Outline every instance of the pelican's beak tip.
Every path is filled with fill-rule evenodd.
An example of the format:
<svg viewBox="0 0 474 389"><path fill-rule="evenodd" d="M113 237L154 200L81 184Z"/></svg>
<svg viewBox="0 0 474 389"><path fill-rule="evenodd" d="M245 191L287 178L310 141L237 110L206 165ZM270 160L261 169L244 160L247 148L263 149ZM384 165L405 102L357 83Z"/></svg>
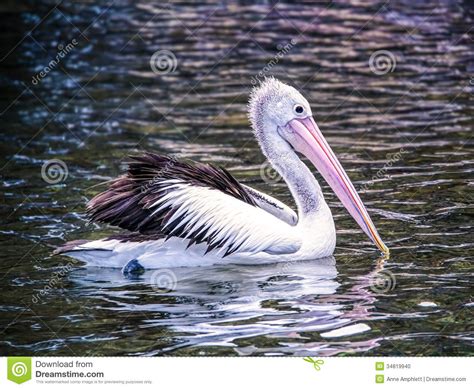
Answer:
<svg viewBox="0 0 474 389"><path fill-rule="evenodd" d="M383 257L384 257L388 259L390 256L390 250L384 243L382 247L380 247L380 249Z"/></svg>

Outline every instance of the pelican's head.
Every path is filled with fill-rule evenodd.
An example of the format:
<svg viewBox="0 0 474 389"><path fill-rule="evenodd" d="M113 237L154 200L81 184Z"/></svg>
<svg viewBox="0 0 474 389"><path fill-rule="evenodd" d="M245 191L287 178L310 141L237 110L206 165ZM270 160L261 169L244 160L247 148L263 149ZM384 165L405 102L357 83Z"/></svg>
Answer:
<svg viewBox="0 0 474 389"><path fill-rule="evenodd" d="M249 116L257 138L261 144L271 138L273 144L285 142L290 146L282 149L287 150L294 150L304 155L309 159L331 187L348 211L371 240L383 252L388 254L389 250L380 237L364 205L349 178L315 122L308 102L296 89L273 78L267 78L262 84L254 89L251 95L249 106Z"/></svg>

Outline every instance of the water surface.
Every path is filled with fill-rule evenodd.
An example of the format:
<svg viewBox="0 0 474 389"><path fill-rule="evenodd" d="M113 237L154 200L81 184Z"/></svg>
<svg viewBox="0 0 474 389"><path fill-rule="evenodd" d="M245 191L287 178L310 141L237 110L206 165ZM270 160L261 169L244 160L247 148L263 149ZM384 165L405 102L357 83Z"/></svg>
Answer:
<svg viewBox="0 0 474 389"><path fill-rule="evenodd" d="M2 183L0 277L0 352L11 355L307 355L472 355L472 234L473 166L472 143L473 58L472 7L461 1L321 2L299 5L276 2L189 3L112 0L98 4L87 1L39 2L34 6L6 2L2 7L0 124L2 137L0 162ZM84 203L100 190L96 185L121 173L126 155L150 150L225 166L243 182L293 204L284 182L273 179L251 134L246 114L247 95L261 72L278 77L298 87L311 103L314 116L360 193L391 252L390 260L383 261L322 179L321 183L335 217L339 243L333 259L271 265L176 269L163 289L156 286L163 275L152 271L133 279L124 278L118 270L86 269L64 257L51 257L52 248L68 240L101 238L115 230L89 223L84 216ZM150 65L150 57L159 50L171 50L177 61L171 72L158 73ZM41 174L42 165L56 158L65 163L68 174L51 184ZM62 48L74 41L73 49L43 77L39 75ZM387 62L370 61L380 50Z"/></svg>

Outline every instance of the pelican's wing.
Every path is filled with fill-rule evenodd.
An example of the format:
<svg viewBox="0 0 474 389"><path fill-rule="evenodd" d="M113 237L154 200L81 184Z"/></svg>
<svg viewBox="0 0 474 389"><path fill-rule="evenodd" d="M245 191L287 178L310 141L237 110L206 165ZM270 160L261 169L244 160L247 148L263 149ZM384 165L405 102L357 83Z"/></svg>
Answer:
<svg viewBox="0 0 474 389"><path fill-rule="evenodd" d="M297 214L289 207L280 201L264 193L257 190L246 185L242 185L247 191L251 196L257 205L258 206L273 215L289 224L293 226L297 224L298 220Z"/></svg>
<svg viewBox="0 0 474 389"><path fill-rule="evenodd" d="M142 156L132 158L127 174L112 182L108 189L91 200L88 205L88 213L92 221L105 222L128 230L146 235L161 233L168 237L174 236L189 240L189 245L196 243L206 243L209 251L219 248L225 256L235 252L256 252L269 250L273 253L291 253L297 251L301 242L290 225L258 205L251 192L235 180L226 170L208 165L198 164L192 165L177 161L172 158L148 153Z"/></svg>

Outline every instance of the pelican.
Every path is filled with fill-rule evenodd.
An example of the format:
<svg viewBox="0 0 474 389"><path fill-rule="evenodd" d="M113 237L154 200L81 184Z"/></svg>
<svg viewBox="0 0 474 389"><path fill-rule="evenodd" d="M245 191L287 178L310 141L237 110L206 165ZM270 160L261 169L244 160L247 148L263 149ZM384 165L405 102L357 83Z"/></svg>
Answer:
<svg viewBox="0 0 474 389"><path fill-rule="evenodd" d="M259 264L269 262L316 259L332 255L336 245L336 231L331 211L324 198L320 185L305 163L298 157L301 153L314 165L361 228L374 244L386 255L389 251L379 235L364 205L349 178L314 120L309 103L296 89L273 78L268 78L252 91L248 108L250 121L256 138L265 157L285 181L296 203L297 213L277 199L238 182L226 169L206 164L183 162L169 156L148 153L131 157L126 174L110 182L107 189L93 198L87 205L87 212L91 222L99 222L122 228L125 232L103 239L91 241L72 241L56 250L56 254L64 254L82 261L91 266L122 268L123 272L148 269L211 265L223 263Z"/></svg>

